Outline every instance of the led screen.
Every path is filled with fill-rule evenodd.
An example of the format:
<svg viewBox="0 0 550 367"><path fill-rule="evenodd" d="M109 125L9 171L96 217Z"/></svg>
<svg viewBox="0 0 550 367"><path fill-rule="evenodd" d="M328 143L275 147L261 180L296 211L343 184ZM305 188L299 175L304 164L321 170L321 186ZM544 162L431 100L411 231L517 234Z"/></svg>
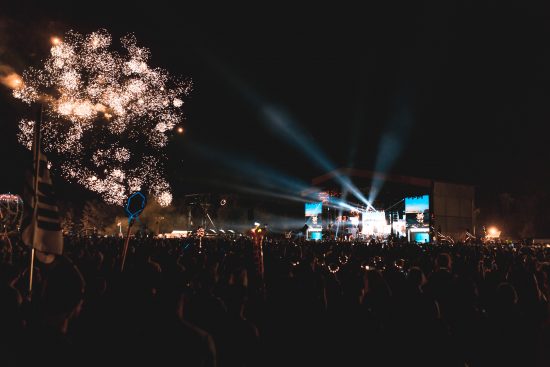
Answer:
<svg viewBox="0 0 550 367"><path fill-rule="evenodd" d="M426 211L430 212L429 211L429 195L425 195L423 196L415 197L411 197L405 198L405 212L408 213L422 213Z"/></svg>
<svg viewBox="0 0 550 367"><path fill-rule="evenodd" d="M305 215L306 217L310 217L316 215L320 215L322 212L322 202L316 202L312 203L306 203L305 206Z"/></svg>
<svg viewBox="0 0 550 367"><path fill-rule="evenodd" d="M406 223L407 227L429 227L430 223L429 196L428 194L423 196L415 197L411 197L405 198L405 209Z"/></svg>
<svg viewBox="0 0 550 367"><path fill-rule="evenodd" d="M321 239L322 224L322 220L321 216L322 212L322 202L315 202L311 203L305 203L305 212L306 224L309 228L309 234L308 239L319 240Z"/></svg>
<svg viewBox="0 0 550 367"><path fill-rule="evenodd" d="M411 233L411 237L412 242L422 243L426 243L429 242L429 233L423 232L417 232L415 233Z"/></svg>
<svg viewBox="0 0 550 367"><path fill-rule="evenodd" d="M320 232L311 232L310 237L311 240L322 240L322 233Z"/></svg>

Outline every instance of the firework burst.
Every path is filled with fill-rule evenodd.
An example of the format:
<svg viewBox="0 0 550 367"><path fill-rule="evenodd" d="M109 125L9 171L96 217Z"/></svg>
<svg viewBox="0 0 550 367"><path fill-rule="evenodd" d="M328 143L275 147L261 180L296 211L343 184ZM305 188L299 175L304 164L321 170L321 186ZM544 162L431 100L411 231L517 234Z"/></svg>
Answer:
<svg viewBox="0 0 550 367"><path fill-rule="evenodd" d="M170 188L164 174L165 155L164 149L175 126L183 120L183 99L192 88L190 81L173 79L165 70L149 66L150 51L138 46L135 37L127 36L121 39L124 53L111 50L112 37L105 29L84 36L75 32L68 32L63 40L57 38L52 44L51 53L41 69L31 68L24 72L21 87L12 91L15 97L27 103L42 102L45 108L42 121L43 149L58 158L58 164L53 167L66 178L102 195L106 203L121 204L130 191L148 190L161 205L169 205L172 199ZM31 147L34 122L23 118L19 125L19 141L27 147Z"/></svg>

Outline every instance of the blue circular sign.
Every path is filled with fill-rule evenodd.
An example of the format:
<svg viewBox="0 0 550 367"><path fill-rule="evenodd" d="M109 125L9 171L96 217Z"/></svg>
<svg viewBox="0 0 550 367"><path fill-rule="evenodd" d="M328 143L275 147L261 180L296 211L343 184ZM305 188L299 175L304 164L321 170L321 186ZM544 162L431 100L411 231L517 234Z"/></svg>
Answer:
<svg viewBox="0 0 550 367"><path fill-rule="evenodd" d="M137 218L141 214L145 207L147 202L146 196L142 193L138 191L130 195L127 200L124 208L126 213L128 217L128 221L130 222Z"/></svg>

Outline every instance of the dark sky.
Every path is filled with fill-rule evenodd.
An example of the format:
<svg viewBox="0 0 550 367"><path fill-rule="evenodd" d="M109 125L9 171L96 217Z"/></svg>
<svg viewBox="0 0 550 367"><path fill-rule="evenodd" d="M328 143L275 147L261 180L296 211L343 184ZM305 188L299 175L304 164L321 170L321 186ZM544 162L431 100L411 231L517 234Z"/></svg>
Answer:
<svg viewBox="0 0 550 367"><path fill-rule="evenodd" d="M262 105L276 106L284 111L336 165L375 169L377 160L396 173L476 184L483 191L527 191L534 187L545 187L550 182L547 126L550 120L550 2L474 1L434 1L422 2L393 2L356 8L338 5L301 7L264 3L255 6L179 5L157 1L143 5L114 6L114 2L76 2L72 5L56 5L54 0L41 5L18 1L2 7L0 57L20 71L46 54L49 35L72 29L84 33L106 27L116 38L131 32L152 52L152 64L193 79L194 90L186 102L186 136L175 138L170 147L171 170L177 193L196 188L196 179L205 176L216 177L225 166L223 161L206 161L190 146L215 146L221 151L242 156L307 181L324 171L294 146L287 143L267 126L259 111ZM19 116L29 112L4 89L0 94L1 149L4 172L18 172L23 151L17 147L14 136ZM2 181L2 190L17 190L17 180L8 178ZM382 149L380 145L389 136L393 144Z"/></svg>

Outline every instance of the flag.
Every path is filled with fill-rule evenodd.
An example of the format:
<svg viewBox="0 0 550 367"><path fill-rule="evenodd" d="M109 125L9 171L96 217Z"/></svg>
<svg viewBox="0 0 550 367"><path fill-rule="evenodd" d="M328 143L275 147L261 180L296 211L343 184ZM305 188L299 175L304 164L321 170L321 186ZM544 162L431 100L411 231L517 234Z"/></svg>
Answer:
<svg viewBox="0 0 550 367"><path fill-rule="evenodd" d="M63 253L63 240L60 222L59 211L55 201L53 186L46 156L39 150L38 155L38 170L34 169L33 180L27 185L25 203L29 213L23 223L22 239L25 244L39 251L59 255ZM34 179L38 180L37 193L34 192ZM38 173L38 178L34 177Z"/></svg>

